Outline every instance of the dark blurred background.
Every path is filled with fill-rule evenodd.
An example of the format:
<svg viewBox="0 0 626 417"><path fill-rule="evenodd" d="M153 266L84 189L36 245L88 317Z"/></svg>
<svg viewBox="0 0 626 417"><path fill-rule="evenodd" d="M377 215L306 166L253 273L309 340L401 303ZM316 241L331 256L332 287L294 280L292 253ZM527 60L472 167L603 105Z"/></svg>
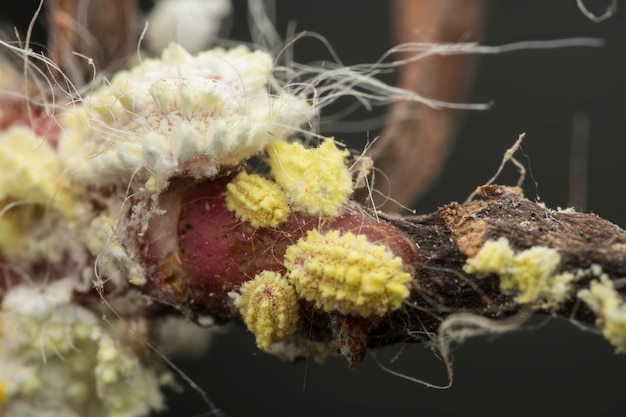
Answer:
<svg viewBox="0 0 626 417"><path fill-rule="evenodd" d="M438 391L399 379L380 370L370 358L352 372L340 358L323 365L312 363L286 364L257 350L252 335L236 326L216 337L210 351L201 359L174 358L174 362L195 381L228 416L484 416L622 416L626 407L626 356L617 356L602 337L583 331L564 320L538 319L521 331L503 336L471 339L454 350L455 385L450 390ZM606 47L524 51L483 57L479 62L469 102L495 102L488 112L467 112L443 176L415 207L422 214L451 201L461 201L494 173L504 153L522 131L527 133L520 159L533 175L524 183L527 196L532 199L540 198L549 207L567 207L569 198L569 168L574 118L588 118L587 171L588 195L585 208L625 228L626 224L625 168L626 76L626 4L620 3L617 13L603 23L592 23L578 10L575 0L510 0L489 2L485 43L491 46L516 41L588 36L605 39ZM388 2L380 0L277 0L278 33L285 35L288 22L295 22L297 30L310 30L323 35L346 65L374 61L390 47ZM399 371L437 383L445 383L444 366L432 351L420 345L408 347L394 367ZM184 394L170 394L168 416L199 416L208 411L198 394L186 386ZM249 41L244 1L235 1L231 38ZM305 62L329 58L319 43L307 42L295 45L295 59ZM380 132L373 126L368 132L327 133L362 145ZM602 12L609 1L586 0L589 9ZM22 18L32 15L35 1L21 2ZM9 4L0 5L0 17L19 22L18 16L8 13ZM517 173L509 168L501 180L514 185ZM388 349L380 354L381 359L391 357L398 349Z"/></svg>

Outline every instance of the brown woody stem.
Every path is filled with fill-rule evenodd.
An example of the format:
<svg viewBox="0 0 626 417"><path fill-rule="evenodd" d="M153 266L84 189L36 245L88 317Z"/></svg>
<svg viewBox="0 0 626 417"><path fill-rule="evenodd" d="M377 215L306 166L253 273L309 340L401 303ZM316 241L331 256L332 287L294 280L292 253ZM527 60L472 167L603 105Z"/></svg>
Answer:
<svg viewBox="0 0 626 417"><path fill-rule="evenodd" d="M366 350L399 343L428 341L437 332L442 320L453 314L469 313L493 319L504 319L521 310L513 297L502 293L497 275L480 278L464 273L463 267L468 256L473 256L487 240L506 237L516 252L536 246L546 246L557 250L562 258L557 272L586 270L597 264L612 279L626 276L626 232L609 222L591 214L551 210L523 198L518 189L498 186L479 187L479 193L484 199L462 204L453 203L442 207L430 215L402 217L382 217L381 221L391 224L416 244L420 257L414 264L413 290L403 308L383 317L361 318L315 312L309 313L310 321L305 327L311 329L311 337L335 347L346 356L352 368L364 357ZM550 313L594 325L595 315L574 297L556 311ZM590 278L583 277L575 282L576 290L587 286ZM537 313L547 312L535 309Z"/></svg>

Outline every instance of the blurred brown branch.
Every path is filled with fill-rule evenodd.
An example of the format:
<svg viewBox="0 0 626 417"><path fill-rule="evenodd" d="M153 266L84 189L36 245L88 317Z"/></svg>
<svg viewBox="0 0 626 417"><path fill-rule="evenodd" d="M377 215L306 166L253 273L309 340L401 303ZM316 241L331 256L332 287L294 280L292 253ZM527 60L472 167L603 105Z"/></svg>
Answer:
<svg viewBox="0 0 626 417"><path fill-rule="evenodd" d="M139 21L137 2L133 0L52 0L48 3L49 45L52 58L75 83L82 84L92 79L94 68L113 71L127 65L127 60L137 48Z"/></svg>
<svg viewBox="0 0 626 417"><path fill-rule="evenodd" d="M385 211L398 211L398 205L386 204L386 195L406 206L410 206L432 186L439 176L452 145L461 114L459 110L442 108L436 109L415 102L401 101L393 105L380 139L372 146L371 155L379 168L386 174L388 180L375 182L376 188L382 192L374 203ZM393 37L396 44L419 42L445 43L475 41L480 39L483 31L485 5L483 0L426 0L422 1L396 0L392 2L392 23ZM464 101L472 78L475 57L466 55L447 56L433 56L413 62L400 69L397 83L399 87L414 91L425 97L450 102ZM408 58L407 54L398 58Z"/></svg>

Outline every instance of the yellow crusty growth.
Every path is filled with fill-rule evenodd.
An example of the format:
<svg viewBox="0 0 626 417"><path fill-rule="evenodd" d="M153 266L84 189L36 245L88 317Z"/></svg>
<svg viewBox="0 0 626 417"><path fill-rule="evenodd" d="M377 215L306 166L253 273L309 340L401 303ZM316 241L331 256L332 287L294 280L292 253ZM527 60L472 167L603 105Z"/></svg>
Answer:
<svg viewBox="0 0 626 417"><path fill-rule="evenodd" d="M268 351L272 343L279 341L292 334L297 330L297 324L299 316L299 309L295 290L281 274L269 271L263 271L253 279L244 283L240 289L240 296L235 303L240 312L247 327L256 337L257 347Z"/></svg>
<svg viewBox="0 0 626 417"><path fill-rule="evenodd" d="M255 174L250 175L246 172L242 170L227 186L227 190L225 194L225 199L227 207L230 211L233 211L238 218L248 222L255 227L275 227L286 221L290 213L287 197L279 185L259 175Z"/></svg>
<svg viewBox="0 0 626 417"><path fill-rule="evenodd" d="M132 417L148 415L150 411L163 409L163 399L160 389L160 372L155 365L145 360L143 349L149 327L134 320L132 333L128 328L128 323L122 320L110 320L104 323L96 312L74 303L74 292L78 286L74 277L15 286L5 294L0 307L0 385L4 380L5 400L0 406L0 416L84 416Z"/></svg>
<svg viewBox="0 0 626 417"><path fill-rule="evenodd" d="M595 280L590 283L589 289L581 290L578 295L597 316L596 324L601 328L604 336L616 349L616 353L626 353L626 304L615 289L613 284L606 274L602 274L599 281Z"/></svg>
<svg viewBox="0 0 626 417"><path fill-rule="evenodd" d="M554 306L565 300L571 291L570 283L575 277L570 273L554 274L561 261L560 254L554 249L541 246L534 247L515 254L506 238L486 241L480 250L474 257L467 260L464 268L465 272L479 275L496 274L500 277L500 290L507 293L517 293L516 301L520 303L533 303L541 301L543 306Z"/></svg>
<svg viewBox="0 0 626 417"><path fill-rule="evenodd" d="M63 174L62 164L55 152L45 140L36 136L31 129L24 127L14 127L0 134L0 194L0 251L12 258L23 255L27 252L24 248L28 239L33 239L31 231L34 227L38 227L44 213L51 219L55 215L61 214L67 218L74 214L73 193Z"/></svg>
<svg viewBox="0 0 626 417"><path fill-rule="evenodd" d="M348 151L339 151L332 138L327 140L317 148L307 149L296 143L291 144L281 141L274 141L268 148L270 166L272 175L276 181L286 192L294 210L301 211L314 215L337 216L353 191L351 175L346 165L346 159L349 155Z"/></svg>
<svg viewBox="0 0 626 417"><path fill-rule="evenodd" d="M0 174L0 203L7 200L34 200L42 205L55 208L62 213L68 215L73 212L72 197L68 189L68 185L62 174L62 165L55 152L45 140L36 136L33 131L25 127L15 127L0 134L0 146L3 150L0 154L0 166L2 170Z"/></svg>
<svg viewBox="0 0 626 417"><path fill-rule="evenodd" d="M402 259L394 255L386 246L372 243L363 235L356 235L349 232L343 235L335 230L321 235L317 230L313 230L287 249L285 257L285 265L289 271L289 277L299 297L315 302L316 306L328 312L336 310L344 314L357 314L362 316L381 315L401 307L402 302L409 294L407 284L410 280L410 274L403 271Z"/></svg>

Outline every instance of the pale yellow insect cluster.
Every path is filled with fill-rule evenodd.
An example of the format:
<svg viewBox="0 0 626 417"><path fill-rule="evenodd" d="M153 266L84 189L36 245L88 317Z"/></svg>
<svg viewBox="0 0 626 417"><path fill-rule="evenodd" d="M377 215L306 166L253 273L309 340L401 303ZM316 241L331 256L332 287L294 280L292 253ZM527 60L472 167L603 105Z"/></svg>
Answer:
<svg viewBox="0 0 626 417"><path fill-rule="evenodd" d="M145 299L134 298L127 284L144 285L149 279L136 238L145 234L150 220L164 212L160 195L175 176L207 181L242 166L248 158L266 152L271 170L267 178L242 172L227 186L226 205L239 218L255 227L279 227L293 211L320 218L320 224L341 214L354 188L346 163L349 152L339 149L332 138L311 149L287 142L315 118L317 110L301 91L286 87L273 77L274 61L271 55L241 46L227 50L219 48L193 56L177 45L170 45L157 59L145 59L133 68L120 72L83 96L77 96L54 118L61 129L47 141L36 136L32 129L15 128L0 133L0 251L18 271L23 264L36 283L41 278L39 266L70 261L55 269L71 278L30 286L12 285L3 296L0 318L0 415L90 415L124 417L146 415L163 407L158 372L138 350L154 324L145 322L146 333L121 334L129 325L110 317L106 325L95 312L74 302L88 292L107 286L106 301L121 314L143 309ZM402 272L402 262L383 247L350 234L341 239L337 232L317 243L349 257L343 271L336 256L323 250L299 249L298 259L312 258L311 264L322 263L325 256L334 267L303 286L300 279L265 271L241 287L236 306L262 349L268 350L275 342L284 340L298 330L300 302L318 297L317 305L351 314L381 314L399 307L407 292L408 274ZM0 67L0 84L9 85L12 81Z"/></svg>
<svg viewBox="0 0 626 417"><path fill-rule="evenodd" d="M626 353L626 304L622 298L615 289L613 283L605 274L601 274L600 279L591 281L589 288L579 291L578 296L597 316L596 322L598 326L602 331L603 335L616 349L616 353Z"/></svg>
<svg viewBox="0 0 626 417"><path fill-rule="evenodd" d="M295 244L288 248L285 257L285 265L289 271L289 278L300 298L315 302L316 306L327 312L338 311L344 314L351 314L364 316L381 315L401 307L402 301L410 294L407 285L410 280L410 274L404 271L402 260L391 252L386 246L372 243L363 235L356 235L349 232L342 235L336 230L322 234L316 230L312 230Z"/></svg>
<svg viewBox="0 0 626 417"><path fill-rule="evenodd" d="M296 331L299 317L298 298L314 303L316 307L326 312L336 311L348 315L370 316L377 315L381 316L401 307L403 301L409 294L410 274L404 271L402 259L394 255L386 246L370 242L366 236L332 230L323 234L314 229L308 232L306 237L299 239L297 243L287 248L284 263L288 271L286 278L275 272L265 271L243 284L235 303L249 330L255 334L258 347L268 351L276 342L280 342Z"/></svg>
<svg viewBox="0 0 626 417"><path fill-rule="evenodd" d="M306 149L303 145L276 140L267 149L273 181L256 174L239 173L228 185L225 196L228 209L234 212L237 217L255 227L275 227L286 221L292 210L316 216L330 218L338 216L346 204L353 189L352 177L346 165L346 159L350 152L338 150L332 138L324 141L319 147Z"/></svg>
<svg viewBox="0 0 626 417"><path fill-rule="evenodd" d="M63 214L70 215L73 211L72 196L70 192L67 177L63 176L63 166L55 152L44 138L37 137L31 129L24 127L14 127L0 134L0 146L3 150L0 154L0 201L13 200L28 200L58 210Z"/></svg>
<svg viewBox="0 0 626 417"><path fill-rule="evenodd" d="M516 301L523 304L530 303L539 303L545 307L553 307L566 300L571 291L570 283L575 279L573 274L566 272L559 274L554 273L562 260L556 249L540 246L533 247L515 254L506 238L486 241L476 255L465 262L464 271L468 273L482 275L495 274L499 275L501 291L516 294Z"/></svg>
<svg viewBox="0 0 626 417"><path fill-rule="evenodd" d="M292 144L281 141L275 141L268 147L269 161L272 176L288 195L293 209L313 215L334 216L338 215L353 190L352 177L346 165L346 159L349 155L348 150L340 151L332 138L323 142L319 147L308 149L297 143Z"/></svg>
<svg viewBox="0 0 626 417"><path fill-rule="evenodd" d="M242 286L236 304L249 330L255 334L258 347L268 351L273 344L296 332L298 319L297 298L310 301L326 312L337 311L341 313L365 316L382 315L399 308L409 293L407 284L410 280L410 274L404 271L401 258L397 257L385 246L369 242L366 236L349 233L342 234L337 230L322 233L314 229L286 250L285 265L288 270L287 278L266 270ZM300 144L276 140L268 146L270 173L273 181L256 174L240 173L228 184L225 196L227 207L239 218L255 227L275 227L286 220L292 210L327 218L337 217L346 205L353 188L352 177L346 165L347 151L339 150L332 139L327 139L319 147L307 149Z"/></svg>
<svg viewBox="0 0 626 417"><path fill-rule="evenodd" d="M257 174L249 174L245 171L241 171L227 186L227 190L225 194L226 205L229 210L234 212L239 219L249 222L254 227L275 227L286 221L291 211L288 204L288 200L287 196L278 184Z"/></svg>
<svg viewBox="0 0 626 417"><path fill-rule="evenodd" d="M236 299L235 303L239 310L247 327L255 336L258 347L265 350L269 349L272 343L279 341L292 334L296 331L299 317L299 308L295 290L283 276L279 273L268 271L263 271L251 280L244 283L240 289L240 296Z"/></svg>
<svg viewBox="0 0 626 417"><path fill-rule="evenodd" d="M121 336L117 331L126 329L126 324L120 325L115 319L105 324L98 314L72 302L72 294L75 283L68 279L46 284L14 287L3 299L0 314L0 405L0 415L21 417L45 415L72 416L86 415L116 417L128 417L144 415L164 407L157 370L143 362L132 346L143 346L141 342L148 334L139 332L125 335L138 339L135 344Z"/></svg>
<svg viewBox="0 0 626 417"><path fill-rule="evenodd" d="M68 222L79 210L80 205L74 201L79 191L70 187L67 175L63 171L63 166L57 155L45 139L36 136L31 129L24 127L14 127L0 134L0 204L0 250L3 254L12 258L34 260L40 256L42 252L47 252L49 260L60 257L54 241L56 221Z"/></svg>

